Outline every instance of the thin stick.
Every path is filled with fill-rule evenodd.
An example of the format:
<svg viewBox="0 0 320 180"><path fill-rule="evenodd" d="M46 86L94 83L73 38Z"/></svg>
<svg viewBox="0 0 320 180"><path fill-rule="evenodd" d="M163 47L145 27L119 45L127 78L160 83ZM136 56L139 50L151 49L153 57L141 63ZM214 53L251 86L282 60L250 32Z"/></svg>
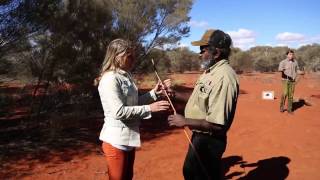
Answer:
<svg viewBox="0 0 320 180"><path fill-rule="evenodd" d="M166 97L170 104L170 105L174 112L174 115L178 114L176 112L176 110L168 94L166 90L164 90L165 94ZM157 70L156 69L155 64L153 59L151 59L152 65L153 63L154 71L157 77L159 82L160 82L163 87L164 87L164 85L159 75L158 74Z"/></svg>
<svg viewBox="0 0 320 180"><path fill-rule="evenodd" d="M194 151L197 158L200 164L200 165L204 171L204 172L206 175L208 179L209 180L210 178L210 177L205 168L198 153L195 148L187 132L189 130L191 130L186 126L184 127L184 131L186 138L187 138L190 145L193 150ZM170 104L170 105L174 112L174 115L178 114L177 113L175 108L169 96L168 95L166 90L164 88L164 92L166 97ZM154 71L158 79L158 80L163 87L164 87L164 85L156 69L155 64L153 59L151 59L151 61L153 65Z"/></svg>

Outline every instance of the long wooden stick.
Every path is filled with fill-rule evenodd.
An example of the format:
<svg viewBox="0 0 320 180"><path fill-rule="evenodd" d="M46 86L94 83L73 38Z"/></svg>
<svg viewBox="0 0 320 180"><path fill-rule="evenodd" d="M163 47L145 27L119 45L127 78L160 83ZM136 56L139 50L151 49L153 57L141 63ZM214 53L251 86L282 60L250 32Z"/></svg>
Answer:
<svg viewBox="0 0 320 180"><path fill-rule="evenodd" d="M164 88L164 92L166 97L169 102L171 107L173 109L175 116L176 114L176 110L168 94L166 90ZM154 69L154 71L156 75L158 80L162 86L163 88L164 86L164 85L159 75L158 74L157 70L156 70L154 61L155 60L151 59Z"/></svg>
<svg viewBox="0 0 320 180"><path fill-rule="evenodd" d="M186 138L187 138L190 145L193 150L194 151L197 158L200 164L200 165L205 173L208 179L209 180L210 178L210 177L205 168L205 167L202 162L200 157L193 144L192 143L191 139L187 132L187 131L191 131L190 130L187 126L184 127L184 131ZM178 114L177 113L175 108L166 90L164 88L164 92L166 97L170 104L170 105L174 112L174 115ZM156 67L153 59L151 59L152 64L154 69L154 71L156 75L158 80L162 86L163 88L164 86L164 85L156 69Z"/></svg>

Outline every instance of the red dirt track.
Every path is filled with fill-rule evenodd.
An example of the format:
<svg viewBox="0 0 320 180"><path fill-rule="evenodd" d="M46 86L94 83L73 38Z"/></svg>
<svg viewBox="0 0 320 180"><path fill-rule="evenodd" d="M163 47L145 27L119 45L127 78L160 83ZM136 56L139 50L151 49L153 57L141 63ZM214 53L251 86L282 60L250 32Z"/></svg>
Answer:
<svg viewBox="0 0 320 180"><path fill-rule="evenodd" d="M228 133L228 142L227 149L223 157L223 168L226 179L236 179L279 180L283 179L296 180L316 180L320 179L319 167L320 163L320 74L307 74L299 80L295 92L295 110L293 115L279 112L279 102L281 94L281 81L278 73L270 74L252 74L239 75L241 93L239 97L236 115L232 126ZM41 158L21 157L0 166L0 179L107 179L106 163L100 149L99 142L93 138L97 138L99 131L91 132L93 137L89 139L93 143L88 143L73 149L61 149L48 153L50 159L42 158L47 154L41 154ZM166 123L166 114L155 115L153 119L143 122L142 131L143 146L137 150L134 173L134 180L183 180L182 167L188 145L188 141L183 130L168 127ZM192 89L194 83L199 75L197 72L171 75L173 81L181 82L177 88L175 105L179 112L183 111L183 106ZM262 91L275 91L275 100L262 100Z"/></svg>

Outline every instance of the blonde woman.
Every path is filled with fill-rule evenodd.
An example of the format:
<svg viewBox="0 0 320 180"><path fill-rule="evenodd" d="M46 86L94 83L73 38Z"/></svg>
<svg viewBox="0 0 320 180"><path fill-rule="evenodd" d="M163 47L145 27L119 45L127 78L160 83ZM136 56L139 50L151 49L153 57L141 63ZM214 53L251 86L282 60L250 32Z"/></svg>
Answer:
<svg viewBox="0 0 320 180"><path fill-rule="evenodd" d="M134 82L130 71L134 65L135 58L134 55L134 51L130 43L122 39L114 39L108 46L105 58L100 72L100 76L97 81L100 97L104 112L104 124L100 133L100 140L103 142L102 147L106 157L108 166L108 174L110 180L125 180L133 178L133 166L135 158L135 148L141 146L139 128L141 119L150 119L153 112L165 111L169 109L169 103L166 101L160 101L154 102L161 93L163 89L170 86L170 80L166 80L164 83L166 87L162 87L159 83L149 92L139 97L137 87Z"/></svg>

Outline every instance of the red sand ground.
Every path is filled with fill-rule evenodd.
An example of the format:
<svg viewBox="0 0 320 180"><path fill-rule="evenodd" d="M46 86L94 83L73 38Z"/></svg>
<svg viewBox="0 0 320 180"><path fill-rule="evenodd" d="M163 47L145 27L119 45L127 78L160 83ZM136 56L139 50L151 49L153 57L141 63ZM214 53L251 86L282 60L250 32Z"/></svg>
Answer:
<svg viewBox="0 0 320 180"><path fill-rule="evenodd" d="M320 74L308 74L301 78L296 88L295 97L296 101L303 99L312 106L307 106L302 103L299 104L293 115L279 112L279 101L281 93L281 87L279 74L246 74L240 76L240 85L241 93L234 122L228 134L228 146L223 158L226 179L259 179L319 180L320 176L318 170L320 166L320 117ZM21 157L15 161L11 161L10 165L5 163L1 166L0 177L16 179L107 179L106 164L98 143L94 142L91 144L87 144L77 149L66 149L50 154L50 159L43 158L40 160L35 158ZM157 121L146 121L142 128L143 142L142 147L137 151L135 165L134 180L176 180L183 179L182 172L182 167L188 144L187 140L182 129L176 129L168 128L165 123L166 117L158 114ZM199 74L190 73L182 75L172 75L172 79L184 82L183 87L178 88L177 99L187 99L192 87ZM262 100L261 96L262 90L274 90L276 100ZM182 105L177 105L180 110ZM97 138L98 131L95 135Z"/></svg>

